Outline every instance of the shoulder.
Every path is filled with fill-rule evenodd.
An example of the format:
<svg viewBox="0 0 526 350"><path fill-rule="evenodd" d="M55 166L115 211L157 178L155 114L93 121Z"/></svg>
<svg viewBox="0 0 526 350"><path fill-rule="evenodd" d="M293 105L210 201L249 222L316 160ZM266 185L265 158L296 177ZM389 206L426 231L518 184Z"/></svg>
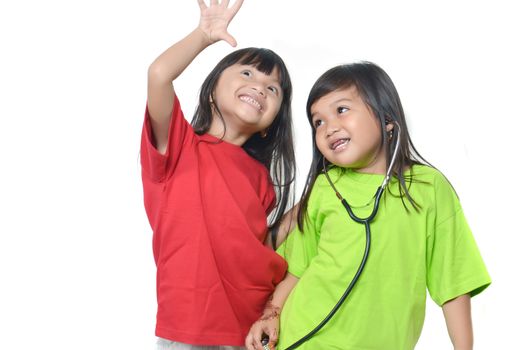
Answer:
<svg viewBox="0 0 526 350"><path fill-rule="evenodd" d="M426 165L413 165L408 173L411 178L417 181L431 184L437 190L452 190L452 185L444 174L439 170L433 167Z"/></svg>
<svg viewBox="0 0 526 350"><path fill-rule="evenodd" d="M310 201L320 201L328 192L328 190L331 190L331 187L325 175L326 174L321 173L319 174L318 174L314 182L309 200ZM338 175L335 173L331 170L333 169L329 170L329 176L333 177Z"/></svg>
<svg viewBox="0 0 526 350"><path fill-rule="evenodd" d="M307 200L306 207L307 216L309 217L311 221L316 222L322 214L328 207L336 198L334 192L326 178L325 174L322 173L317 175L312 186L312 188Z"/></svg>
<svg viewBox="0 0 526 350"><path fill-rule="evenodd" d="M263 164L259 161L243 151L242 160L240 163L243 167L244 171L246 171L248 176L249 176L256 180L259 184L261 186L272 189L272 192L274 192L274 186L270 172L268 168Z"/></svg>
<svg viewBox="0 0 526 350"><path fill-rule="evenodd" d="M435 208L437 215L437 222L440 222L448 218L458 212L461 208L460 200L453 186L444 174L437 169L429 166L420 165L412 166L412 174L417 181L421 181L427 184L426 197L424 198L433 199L433 207Z"/></svg>

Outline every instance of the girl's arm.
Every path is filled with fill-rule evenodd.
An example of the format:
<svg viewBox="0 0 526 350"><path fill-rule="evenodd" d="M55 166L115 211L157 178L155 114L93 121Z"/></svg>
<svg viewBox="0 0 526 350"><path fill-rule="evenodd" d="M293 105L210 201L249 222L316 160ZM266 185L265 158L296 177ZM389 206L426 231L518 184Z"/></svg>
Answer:
<svg viewBox="0 0 526 350"><path fill-rule="evenodd" d="M156 147L161 153L165 153L167 145L169 125L174 99L174 92L172 83L196 57L202 51L208 46L223 39L233 46L237 45L236 41L227 31L228 25L243 3L243 0L237 0L232 7L228 8L229 0L224 0L220 3L216 0L211 0L208 8L202 0L198 0L201 14L199 26L188 35L161 54L150 66L148 72L148 106Z"/></svg>
<svg viewBox="0 0 526 350"><path fill-rule="evenodd" d="M298 204L297 204L284 215L283 215L278 228L276 243L276 247L279 247L287 237L290 232L296 227L298 210ZM266 239L265 244L269 247L273 249L271 233L269 232Z"/></svg>
<svg viewBox="0 0 526 350"><path fill-rule="evenodd" d="M472 328L470 296L467 294L458 297L445 303L442 307L449 335L455 350L473 350L473 332Z"/></svg>
<svg viewBox="0 0 526 350"><path fill-rule="evenodd" d="M267 303L260 319L253 324L246 338L245 343L247 350L263 350L261 341L264 334L266 334L269 338L269 348L273 349L278 340L279 324L279 319L282 308L289 294L297 283L299 279L288 272L284 280L278 284L273 294Z"/></svg>

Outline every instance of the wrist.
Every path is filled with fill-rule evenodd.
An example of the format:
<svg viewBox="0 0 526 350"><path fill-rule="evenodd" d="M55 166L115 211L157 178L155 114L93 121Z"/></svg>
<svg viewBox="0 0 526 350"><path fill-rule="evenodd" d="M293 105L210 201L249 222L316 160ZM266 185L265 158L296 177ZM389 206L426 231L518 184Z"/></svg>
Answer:
<svg viewBox="0 0 526 350"><path fill-rule="evenodd" d="M214 43L211 38L211 33L207 31L199 26L193 31L199 36L201 44L204 48Z"/></svg>
<svg viewBox="0 0 526 350"><path fill-rule="evenodd" d="M267 320L275 318L279 318L281 312L281 308L271 303L270 299L265 306L261 317L260 320Z"/></svg>
<svg viewBox="0 0 526 350"><path fill-rule="evenodd" d="M202 28L198 27L194 29L190 35L193 39L194 43L199 47L199 51L201 51L212 44L210 40L209 36Z"/></svg>

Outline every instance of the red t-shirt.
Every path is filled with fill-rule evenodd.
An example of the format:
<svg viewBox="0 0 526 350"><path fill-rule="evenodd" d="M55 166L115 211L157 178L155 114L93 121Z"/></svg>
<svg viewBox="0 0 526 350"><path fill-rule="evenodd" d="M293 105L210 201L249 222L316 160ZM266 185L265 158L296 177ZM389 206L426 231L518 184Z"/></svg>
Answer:
<svg viewBox="0 0 526 350"><path fill-rule="evenodd" d="M157 293L158 305L156 335L163 338L191 344L206 345L242 345L250 327L260 316L267 299L286 273L286 262L271 249L263 244L267 229L267 216L274 206L275 194L267 169L238 146L220 140L208 134L197 135L184 117L176 96L171 118L167 151L164 155L160 154L153 145L148 108L146 113L141 142L141 159L145 209L153 231L153 248L157 271Z"/></svg>

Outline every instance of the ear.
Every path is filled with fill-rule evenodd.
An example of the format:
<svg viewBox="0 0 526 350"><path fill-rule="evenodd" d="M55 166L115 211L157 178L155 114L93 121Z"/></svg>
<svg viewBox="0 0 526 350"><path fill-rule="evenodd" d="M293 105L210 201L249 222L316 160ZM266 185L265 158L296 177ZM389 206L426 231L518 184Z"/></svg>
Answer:
<svg viewBox="0 0 526 350"><path fill-rule="evenodd" d="M394 128L394 124L395 123L391 122L386 121L385 127L385 131L388 133L392 131Z"/></svg>
<svg viewBox="0 0 526 350"><path fill-rule="evenodd" d="M214 100L213 95L210 95L209 98L209 103L211 110L212 113L216 113L218 110Z"/></svg>

